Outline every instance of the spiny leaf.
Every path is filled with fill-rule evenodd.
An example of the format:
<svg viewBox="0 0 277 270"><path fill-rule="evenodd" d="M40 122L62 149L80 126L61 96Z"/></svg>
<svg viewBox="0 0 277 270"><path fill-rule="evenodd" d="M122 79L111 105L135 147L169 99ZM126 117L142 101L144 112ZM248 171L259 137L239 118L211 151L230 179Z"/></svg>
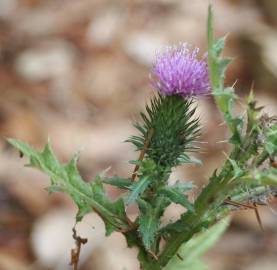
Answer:
<svg viewBox="0 0 277 270"><path fill-rule="evenodd" d="M155 235L158 229L160 222L156 215L156 210L148 203L147 202L140 199L138 202L141 213L139 217L139 229L144 245L147 250L151 250L151 245L155 239Z"/></svg>
<svg viewBox="0 0 277 270"><path fill-rule="evenodd" d="M123 178L116 176L109 178L103 180L104 183L107 184L118 187L118 188L125 189L130 189L131 185L132 187L133 181L130 179Z"/></svg>
<svg viewBox="0 0 277 270"><path fill-rule="evenodd" d="M257 185L268 186L266 185L273 186L277 186L277 169L272 167L272 168L265 169L261 171L259 171L257 170L241 178L241 180L242 180L249 184L251 183Z"/></svg>
<svg viewBox="0 0 277 270"><path fill-rule="evenodd" d="M140 194L144 192L151 182L151 178L148 176L142 176L139 180L138 182L135 182L129 187L131 191L126 201L126 204L129 204L135 201L136 201Z"/></svg>
<svg viewBox="0 0 277 270"><path fill-rule="evenodd" d="M265 149L271 157L272 157L277 154L277 124L275 124L270 127L271 128L266 129L265 134Z"/></svg>
<svg viewBox="0 0 277 270"><path fill-rule="evenodd" d="M213 92L216 91L217 93L216 101L219 103L220 96L217 94L220 92L224 89L224 75L227 67L230 62L230 59L225 59L220 57L220 56L225 44L225 37L220 38L216 41L214 37L213 24L213 17L212 8L210 4L208 12L208 60L210 76Z"/></svg>
<svg viewBox="0 0 277 270"><path fill-rule="evenodd" d="M169 201L162 197L157 197L154 202L151 202L151 204L144 200L140 199L138 200L138 204L140 211L139 220L138 218L140 236L142 237L143 243L145 247L147 250L151 250L151 246L154 245L155 240L157 235L156 236L160 223L160 218L162 215L165 208L169 205Z"/></svg>
<svg viewBox="0 0 277 270"><path fill-rule="evenodd" d="M258 118L257 118L259 110L260 109L256 108L256 102L254 99L254 95L252 90L251 90L249 95L247 99L247 132L250 132L258 127L257 123Z"/></svg>
<svg viewBox="0 0 277 270"><path fill-rule="evenodd" d="M188 191L194 188L195 187L192 182L178 182L173 185L169 187L171 187L177 189L178 191L184 193L182 192Z"/></svg>
<svg viewBox="0 0 277 270"><path fill-rule="evenodd" d="M159 190L159 192L167 197L171 202L182 205L183 206L190 211L194 211L193 204L191 204L186 196L175 187L174 186L172 187L168 186L163 188Z"/></svg>
<svg viewBox="0 0 277 270"><path fill-rule="evenodd" d="M79 209L76 219L78 222L82 219L84 215L93 209L102 217L106 225L107 233L111 232L118 229L127 228L125 209L122 199L112 202L107 199L102 183L101 178L98 176L95 181L91 183L87 183L82 180L77 168L77 164L78 156L76 155L68 164L64 165L60 164L53 152L50 143L45 146L42 152L38 152L27 144L14 139L9 139L8 141L30 159L30 166L37 168L46 173L51 179L51 186L47 189L51 192L61 191L67 193L75 202Z"/></svg>
<svg viewBox="0 0 277 270"><path fill-rule="evenodd" d="M219 109L223 114L225 120L231 130L232 134L230 141L230 143L237 145L241 144L242 121L242 117L233 115L233 104L237 97L232 87L224 87L225 72L227 68L231 61L230 59L222 58L221 53L224 47L225 37L215 40L213 32L213 18L212 9L209 5L208 24L208 54L209 74L211 82L212 88L212 93L215 99L217 105Z"/></svg>
<svg viewBox="0 0 277 270"><path fill-rule="evenodd" d="M236 161L230 158L228 159L231 164L233 168L233 177L236 178L241 177L244 173L244 172L239 166Z"/></svg>
<svg viewBox="0 0 277 270"><path fill-rule="evenodd" d="M221 112L225 114L229 114L230 110L231 111L233 104L234 101L237 97L233 88L232 87L228 87L224 89L216 88L214 88L213 92L213 96L214 96L217 102L217 104Z"/></svg>
<svg viewBox="0 0 277 270"><path fill-rule="evenodd" d="M179 158L178 159L179 162L182 163L201 165L203 164L201 160L196 158L192 156L189 156L185 154L181 154Z"/></svg>

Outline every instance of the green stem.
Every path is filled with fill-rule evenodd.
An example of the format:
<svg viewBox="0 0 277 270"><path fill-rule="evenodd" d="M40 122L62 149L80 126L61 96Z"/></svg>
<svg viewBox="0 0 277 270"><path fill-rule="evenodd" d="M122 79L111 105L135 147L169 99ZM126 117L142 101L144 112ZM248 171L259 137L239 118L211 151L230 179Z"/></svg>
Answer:
<svg viewBox="0 0 277 270"><path fill-rule="evenodd" d="M258 196L263 194L267 194L269 190L269 188L265 186L259 186L251 190L251 192L245 192L232 196L231 199L233 201L241 202L242 201L246 201L252 198L253 197Z"/></svg>
<svg viewBox="0 0 277 270"><path fill-rule="evenodd" d="M157 259L154 258L145 248L137 232L133 232L132 236L135 240L134 243L136 247L137 247L139 251L138 255L138 259L140 263L140 269L143 270L161 270L162 268L160 264Z"/></svg>
<svg viewBox="0 0 277 270"><path fill-rule="evenodd" d="M177 252L179 248L183 243L187 241L197 232L196 228L198 228L198 226L196 226L190 230L189 231L172 235L172 236L169 240L169 241L164 250L160 256L160 264L163 266L165 266L174 255L178 253ZM196 219L191 220L191 224L192 223L196 222Z"/></svg>
<svg viewBox="0 0 277 270"><path fill-rule="evenodd" d="M184 226L191 229L180 233L176 233L172 235L160 257L160 265L165 266L172 257L177 253L179 248L182 244L190 239L195 233L199 232L203 221L205 216L209 215L209 224L205 225L210 225L214 223L218 217L223 217L227 215L233 209L226 207L218 208L214 206L224 201L224 198L226 198L228 189L225 186L225 193L223 188L220 184L215 181L210 182L199 196L195 204L197 208L196 209L196 213L190 213L186 216ZM246 201L257 195L263 194L267 192L267 187L257 187L250 192L252 193L246 192L233 196L230 200L241 201ZM216 203L211 202L216 198Z"/></svg>
<svg viewBox="0 0 277 270"><path fill-rule="evenodd" d="M160 257L160 262L162 266L165 266L168 262L177 252L179 248L182 244L190 239L193 235L199 231L203 223L204 218L207 212L216 204L221 204L226 197L225 192L222 192L223 190L222 184L214 179L210 181L210 182L204 189L198 197L195 203L195 212L190 212L183 217L184 223L184 227L189 228L189 230L183 231L180 233L174 233L171 237L167 242L165 248Z"/></svg>
<svg viewBox="0 0 277 270"><path fill-rule="evenodd" d="M261 155L258 156L256 160L255 165L257 167L261 165L269 156L268 152L264 150L261 154Z"/></svg>
<svg viewBox="0 0 277 270"><path fill-rule="evenodd" d="M150 256L145 250L140 249L139 255L138 257L140 262L140 266L142 270L162 270L162 268L159 262L151 257Z"/></svg>
<svg viewBox="0 0 277 270"><path fill-rule="evenodd" d="M232 188L233 184L230 184L230 179L232 179L232 166L229 160L227 160L224 165L222 170L218 176L215 174L211 177L208 184L202 191L195 202L195 212L188 212L182 219L183 224L184 222L184 227L189 228L189 230L184 231L173 234L167 243L160 257L161 265L165 266L172 257L177 253L179 248L183 243L187 241L196 233L200 230L203 224L204 220L210 223L214 222L214 218L207 219L208 214L213 210L218 208L224 201L228 196L229 193ZM236 147L231 155L237 156L240 152Z"/></svg>

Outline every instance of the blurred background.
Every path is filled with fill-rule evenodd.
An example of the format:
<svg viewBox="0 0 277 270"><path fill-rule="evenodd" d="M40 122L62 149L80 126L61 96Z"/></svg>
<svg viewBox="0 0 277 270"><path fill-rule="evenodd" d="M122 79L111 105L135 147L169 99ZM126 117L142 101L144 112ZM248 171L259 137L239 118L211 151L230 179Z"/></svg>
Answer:
<svg viewBox="0 0 277 270"><path fill-rule="evenodd" d="M14 137L25 141L36 147L42 147L50 137L59 159L66 163L76 151L81 150L79 169L85 180L92 180L97 173L111 166L108 175L116 174L129 177L133 168L127 161L138 156L131 145L122 142L135 131L130 123L138 118L138 113L153 94L149 81L149 73L155 52L166 45L186 41L199 47L203 53L206 49L206 23L208 2L214 4L216 36L221 36L229 32L225 54L235 58L228 71L226 83L235 84L242 101L253 83L259 104L266 106L265 110L270 114L276 114L277 110L277 0L223 0L219 1L197 0L190 1L160 0L0 0L0 220L0 270L57 270L70 269L70 250L74 245L72 231L76 209L69 198L62 194L48 195L44 188L48 186L49 181L46 176L35 170L22 167L27 162L5 142L5 137ZM252 211L244 211L235 214L231 227L218 244L205 257L208 266L215 270L274 270L277 264L277 217L273 201L271 206L260 208L260 214L266 231L262 233ZM137 270L136 250L127 250L123 237L116 233L105 239L102 221L94 214L90 214L78 226L78 233L90 240L82 249L80 270ZM202 137L205 150L200 155L204 163L202 167L182 167L175 171L171 179L194 180L200 188L204 185L212 171L221 164L226 146L219 142L227 139L226 127L221 125L222 120L210 98L199 100L199 114L204 127ZM168 215L177 215L182 210L172 206ZM120 194L108 187L108 192L114 197ZM130 209L130 215L136 213Z"/></svg>

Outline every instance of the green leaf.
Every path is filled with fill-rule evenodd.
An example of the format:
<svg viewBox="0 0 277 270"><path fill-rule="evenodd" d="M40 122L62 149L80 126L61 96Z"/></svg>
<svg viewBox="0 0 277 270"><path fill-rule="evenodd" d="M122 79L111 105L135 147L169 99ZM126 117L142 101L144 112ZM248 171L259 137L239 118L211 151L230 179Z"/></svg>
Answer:
<svg viewBox="0 0 277 270"><path fill-rule="evenodd" d="M139 217L139 229L144 245L147 250L151 250L151 246L154 241L160 222L159 218L157 218L156 209L152 207L152 205L143 200L140 199L138 202L141 213Z"/></svg>
<svg viewBox="0 0 277 270"><path fill-rule="evenodd" d="M24 143L18 140L11 138L10 138L6 140L23 154L29 157L30 156L35 156L37 155L37 151L27 144Z"/></svg>
<svg viewBox="0 0 277 270"><path fill-rule="evenodd" d="M224 87L224 74L228 65L229 65L230 61L230 59L225 59L220 57L220 55L224 47L225 43L225 37L220 38L217 40L214 39L213 28L213 17L212 8L210 4L208 12L208 60L210 76L213 92L216 93L217 91L217 96L218 96L218 93L223 91ZM220 101L220 96L216 98L215 96L216 101L220 108L219 99Z"/></svg>
<svg viewBox="0 0 277 270"><path fill-rule="evenodd" d="M233 178L237 178L242 176L244 173L244 172L238 165L236 161L230 158L228 159L231 164L233 168Z"/></svg>
<svg viewBox="0 0 277 270"><path fill-rule="evenodd" d="M50 144L49 142L44 148L42 152L37 151L28 145L20 141L14 139L10 139L7 141L15 147L30 159L30 163L29 166L36 168L46 173L51 178L51 186L47 189L51 192L55 192L59 191L67 193L75 202L79 209L78 213L76 217L76 221L81 221L82 217L93 209L100 215L105 223L107 229L107 233L120 229L129 227L126 223L126 217L124 204L122 199L113 202L108 199L105 193L100 176L96 177L95 181L91 183L87 183L82 180L77 168L78 154L66 165L61 165L55 156Z"/></svg>
<svg viewBox="0 0 277 270"><path fill-rule="evenodd" d="M178 157L178 161L181 165L181 163L188 164L192 164L201 165L203 164L201 160L196 158L192 156L189 156L185 154L181 154L179 158Z"/></svg>
<svg viewBox="0 0 277 270"><path fill-rule="evenodd" d="M78 207L79 209L76 216L76 222L78 222L82 220L85 215L92 211L91 205L90 207L88 204L85 204L81 202L78 204ZM79 199L75 198L76 201L75 202Z"/></svg>
<svg viewBox="0 0 277 270"><path fill-rule="evenodd" d="M270 156L272 156L277 153L277 124L273 125L269 128L266 131L265 147L265 149Z"/></svg>
<svg viewBox="0 0 277 270"><path fill-rule="evenodd" d="M118 188L125 189L130 189L131 185L132 187L133 181L130 179L123 178L116 176L109 178L103 180L103 183L118 187Z"/></svg>
<svg viewBox="0 0 277 270"><path fill-rule="evenodd" d="M140 269L147 270L161 270L161 268L158 262L153 258L149 257L149 255L145 250L141 249L140 249L137 257L140 263Z"/></svg>
<svg viewBox="0 0 277 270"><path fill-rule="evenodd" d="M184 193L182 192L188 191L194 188L195 187L192 182L179 182L175 183L175 184L170 187L172 187L178 190L178 191Z"/></svg>
<svg viewBox="0 0 277 270"><path fill-rule="evenodd" d="M95 181L90 184L91 188L91 195L93 199L97 202L98 206L97 212L100 213L100 214L104 221L107 229L106 234L108 235L114 231L119 229L119 230L129 227L126 223L126 219L127 219L125 211L125 207L123 199L119 199L115 201L111 201L107 196L105 191L103 187L103 182L102 180L98 175L95 180Z"/></svg>
<svg viewBox="0 0 277 270"><path fill-rule="evenodd" d="M183 206L190 211L194 211L193 204L191 204L186 196L177 188L173 186L173 187L168 186L163 188L162 187L159 192L168 198L171 202L182 205Z"/></svg>
<svg viewBox="0 0 277 270"><path fill-rule="evenodd" d="M214 88L213 92L213 96L215 97L217 104L220 110L223 114L229 114L230 110L231 111L234 100L238 97L235 94L234 90L232 87L228 87L223 89L218 88Z"/></svg>
<svg viewBox="0 0 277 270"><path fill-rule="evenodd" d="M131 191L126 201L126 204L129 204L135 201L136 201L140 194L144 192L151 182L151 178L148 176L144 176L140 177L139 181L135 182L129 187Z"/></svg>
<svg viewBox="0 0 277 270"><path fill-rule="evenodd" d="M255 102L253 91L251 90L249 95L247 99L247 132L250 132L256 129L257 129L257 119L258 113L260 109L256 108L256 100Z"/></svg>
<svg viewBox="0 0 277 270"><path fill-rule="evenodd" d="M266 185L273 186L277 186L277 169L272 167L272 168L265 169L261 171L259 171L257 170L252 173L241 178L241 180L242 180L249 184L251 183L257 185L268 186Z"/></svg>
<svg viewBox="0 0 277 270"><path fill-rule="evenodd" d="M209 74L212 86L212 93L214 97L219 110L223 113L224 119L227 124L231 130L232 134L230 141L230 143L238 145L241 144L242 121L242 117L233 115L233 104L237 97L235 94L233 87L224 87L224 83L225 75L226 70L231 61L230 59L221 57L221 53L224 47L225 37L215 40L213 34L213 18L212 9L209 5L208 24L208 56Z"/></svg>
<svg viewBox="0 0 277 270"><path fill-rule="evenodd" d="M213 52L215 57L221 56L220 55L222 52L224 48L225 44L226 36L224 36L216 40L213 44Z"/></svg>
<svg viewBox="0 0 277 270"><path fill-rule="evenodd" d="M155 246L155 241L159 227L160 223L160 218L162 215L165 209L169 204L168 200L166 198L162 197L156 197L156 199L150 203L144 200L140 199L138 200L138 204L140 211L139 220L138 218L139 226L139 231L144 245L147 250L151 250L151 245Z"/></svg>
<svg viewBox="0 0 277 270"><path fill-rule="evenodd" d="M190 240L182 245L178 251L179 258L176 254L162 270L189 270L194 269L190 267L199 265L199 257L201 256L212 247L225 231L229 224L230 218L225 218L220 222L216 224L212 227L201 233L200 233ZM183 260L179 259L180 256Z"/></svg>

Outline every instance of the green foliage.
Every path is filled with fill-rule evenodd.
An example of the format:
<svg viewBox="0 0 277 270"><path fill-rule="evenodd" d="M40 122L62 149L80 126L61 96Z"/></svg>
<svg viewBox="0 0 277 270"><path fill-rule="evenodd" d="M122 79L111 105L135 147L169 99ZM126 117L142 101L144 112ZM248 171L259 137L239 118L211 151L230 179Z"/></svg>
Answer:
<svg viewBox="0 0 277 270"><path fill-rule="evenodd" d="M29 158L31 166L43 171L50 177L51 181L49 192L64 192L68 194L79 208L75 221L80 221L84 215L91 211L95 211L105 222L107 236L114 231L121 232L125 237L129 247L136 246L139 250L138 258L143 270L153 270L204 269L204 265L199 258L207 249L211 247L224 231L229 223L223 218L234 209L234 205L229 205L226 199L244 203L259 202L261 198L265 199L276 193L277 179L277 169L271 165L275 162L277 151L277 119L262 113L262 108L258 107L252 91L247 99L246 113L241 115L235 115L235 106L238 98L235 94L233 87L224 87L225 72L231 60L223 58L221 54L224 47L225 38L215 39L213 35L213 18L211 6L209 7L208 26L208 63L213 96L216 102L217 106L229 128L231 149L222 166L214 171L207 184L198 195L195 201L190 201L185 193L194 187L191 183L177 183L169 186L168 180L172 169L181 164L201 164L201 162L189 154L199 150L195 145L200 133L199 121L195 114L194 102L191 98L185 99L179 96L166 96L156 95L146 107L146 113L141 113L142 123L134 123L140 135L128 139L141 153L139 159L129 163L136 165L132 178L124 178L116 176L108 178L103 175L98 175L93 182L89 183L83 181L77 169L78 154L67 164L62 164L57 160L49 143L45 147L42 152L37 151L25 143L12 139L7 141ZM161 219L166 209L171 203L180 204L188 210L175 222L161 225ZM116 201L111 201L105 191L103 184L111 185L124 190L125 194ZM136 203L140 211L135 221L131 221L126 215L125 209L131 203Z"/></svg>
<svg viewBox="0 0 277 270"><path fill-rule="evenodd" d="M143 193L150 184L151 182L151 177L150 177L146 175L146 176L141 177L139 181L133 183L130 187L131 192L130 193L126 201L126 204L129 204L135 201L139 198L139 195Z"/></svg>
<svg viewBox="0 0 277 270"><path fill-rule="evenodd" d="M36 168L46 173L51 179L51 186L47 189L51 192L58 192L56 191L67 193L75 202L79 209L78 213L76 217L76 221L80 221L84 215L93 210L100 213L106 226L106 231L108 235L115 230L127 228L125 209L122 198L114 202L107 199L102 183L101 179L98 175L93 183L87 183L83 181L77 169L77 164L78 156L75 156L68 164L64 165L60 164L53 152L50 143L46 144L42 152L37 151L28 145L15 139L8 139L9 143L11 144L29 158L30 162L28 166Z"/></svg>
<svg viewBox="0 0 277 270"><path fill-rule="evenodd" d="M241 143L241 136L242 126L243 122L242 117L233 115L233 106L234 102L237 98L233 87L224 87L225 72L228 66L231 62L231 60L226 58L220 57L225 44L225 37L215 40L213 33L213 19L212 8L213 7L209 6L208 23L208 58L209 70L212 87L212 93L219 109L223 114L224 118L232 133L232 137L230 138L230 142L236 144Z"/></svg>
<svg viewBox="0 0 277 270"><path fill-rule="evenodd" d="M178 251L178 255L174 256L162 270L193 270L191 269L199 270L206 269L204 264L199 261L200 256L201 256L210 249L225 231L229 224L229 219L223 219L222 221L216 224L209 229L197 235L181 246Z"/></svg>
<svg viewBox="0 0 277 270"><path fill-rule="evenodd" d="M148 250L155 249L155 240L156 242L157 233L160 223L160 218L162 215L166 206L168 206L168 201L163 197L156 197L154 204L153 202L149 202L142 200L143 199L138 200L138 204L140 211L140 215L138 220L139 224L139 229L140 235L143 241L143 243L147 251Z"/></svg>
<svg viewBox="0 0 277 270"><path fill-rule="evenodd" d="M255 171L251 174L250 172L248 175L246 175L241 179L249 184L251 183L252 184L265 186L269 185L270 186L277 186L277 169L272 167L273 168L269 168L261 170L253 170Z"/></svg>
<svg viewBox="0 0 277 270"><path fill-rule="evenodd" d="M277 118L275 117L268 118L267 116L264 116L261 120L262 131L264 136L262 144L263 142L264 144L264 149L273 159L275 154L276 156L277 151Z"/></svg>
<svg viewBox="0 0 277 270"><path fill-rule="evenodd" d="M190 203L188 199L178 187L178 186L168 186L159 190L159 193L163 195L171 201L171 202L182 205L183 206L190 211L194 211L193 204Z"/></svg>
<svg viewBox="0 0 277 270"><path fill-rule="evenodd" d="M187 154L188 152L192 152L198 149L194 144L198 138L200 133L199 120L194 116L195 112L195 108L192 108L193 104L193 100L186 100L179 96L165 96L157 95L151 100L151 104L146 106L146 110L147 114L141 112L142 123L135 123L134 125L140 133L140 136L132 136L128 141L134 144L138 150L142 150L144 148L145 142L149 139L150 141L146 151L147 156L163 167L168 167L170 168L182 163L195 163L199 164L198 160L190 158ZM151 130L153 130L153 134L150 139L148 137Z"/></svg>
<svg viewBox="0 0 277 270"><path fill-rule="evenodd" d="M209 226L217 220L224 217L232 208L226 206L225 200L229 198L235 198L237 202L245 202L258 201L260 195L267 198L276 185L276 168L269 168L271 158L273 161L276 156L276 117L267 117L261 114L261 108L257 107L252 92L247 100L247 118L234 114L234 106L237 98L232 87L225 87L224 83L225 71L230 61L221 57L221 53L224 46L225 38L215 39L213 35L213 19L211 6L209 7L208 26L208 55L209 71L212 87L212 93L219 109L222 113L225 121L230 129L231 137L229 141L232 145L232 149L230 154L226 156L226 160L222 167L214 172L207 185L201 192L194 203L194 212L187 212L181 216L179 220L174 223L169 225L162 229L169 238L161 255L161 265L166 265L169 260L175 255L181 245L189 240L196 233ZM267 166L259 167L267 160Z"/></svg>
<svg viewBox="0 0 277 270"><path fill-rule="evenodd" d="M107 184L114 186L118 188L125 189L130 189L130 188L133 183L134 182L130 179L127 179L116 176L109 178L103 180L104 183Z"/></svg>
<svg viewBox="0 0 277 270"><path fill-rule="evenodd" d="M235 98L234 91L232 88L227 88L227 92L224 88L224 84L225 72L231 60L220 57L225 44L225 37L215 40L214 36L212 7L209 5L208 22L208 62L209 66L210 78L212 86L212 90L215 97L216 102L220 109L224 113L229 113L233 102Z"/></svg>

